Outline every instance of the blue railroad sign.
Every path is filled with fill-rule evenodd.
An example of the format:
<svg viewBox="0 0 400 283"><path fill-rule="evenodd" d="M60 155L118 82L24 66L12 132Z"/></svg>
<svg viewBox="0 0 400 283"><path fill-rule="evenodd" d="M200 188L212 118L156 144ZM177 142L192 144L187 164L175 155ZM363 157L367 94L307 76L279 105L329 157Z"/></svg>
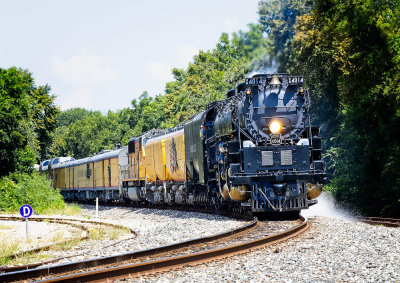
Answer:
<svg viewBox="0 0 400 283"><path fill-rule="evenodd" d="M19 211L20 211L21 216L27 218L31 216L33 211L32 207L26 204L25 204L21 206Z"/></svg>

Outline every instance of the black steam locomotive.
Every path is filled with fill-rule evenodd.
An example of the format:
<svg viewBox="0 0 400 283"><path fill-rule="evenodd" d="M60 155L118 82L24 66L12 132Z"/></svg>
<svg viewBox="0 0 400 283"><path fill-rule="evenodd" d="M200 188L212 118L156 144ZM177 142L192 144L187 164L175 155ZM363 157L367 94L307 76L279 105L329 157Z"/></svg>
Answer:
<svg viewBox="0 0 400 283"><path fill-rule="evenodd" d="M309 110L310 106L309 93L302 87L303 77L284 74L265 74L252 76L234 89L227 92L225 100L213 103L188 123L202 127L202 139L197 142L188 140L189 146L193 144L204 149L196 156L186 155L200 165L197 170L189 163L190 174L196 181L206 184L208 188L217 190L224 201L233 201L256 212L267 212L298 211L316 203L315 198L321 193L324 179L324 164L321 158L321 140L318 127L311 127Z"/></svg>

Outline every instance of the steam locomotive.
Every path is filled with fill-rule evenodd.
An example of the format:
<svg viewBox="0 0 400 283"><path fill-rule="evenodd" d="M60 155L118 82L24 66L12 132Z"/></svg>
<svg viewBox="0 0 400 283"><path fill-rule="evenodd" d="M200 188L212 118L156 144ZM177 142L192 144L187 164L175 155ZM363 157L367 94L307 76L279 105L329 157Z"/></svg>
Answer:
<svg viewBox="0 0 400 283"><path fill-rule="evenodd" d="M128 146L111 151L107 151L84 159L59 162L42 170L52 176L54 188L59 188L66 199L89 201L97 197L104 201L112 201L194 206L201 206L232 209L244 213L287 212L297 212L317 203L316 197L321 193L325 176L324 171L324 164L321 158L321 140L318 127L311 126L310 117L310 100L308 92L302 87L303 77L284 74L259 74L249 78L226 93L226 99L212 103L204 110L182 125L166 130L152 130L129 140Z"/></svg>

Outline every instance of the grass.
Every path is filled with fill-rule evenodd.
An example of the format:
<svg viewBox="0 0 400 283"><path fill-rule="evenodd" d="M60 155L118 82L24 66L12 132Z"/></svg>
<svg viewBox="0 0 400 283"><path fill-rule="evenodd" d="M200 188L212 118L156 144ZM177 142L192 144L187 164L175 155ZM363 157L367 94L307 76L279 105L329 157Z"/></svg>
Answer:
<svg viewBox="0 0 400 283"><path fill-rule="evenodd" d="M40 214L47 215L62 215L71 216L78 215L81 213L81 209L78 204L73 203L75 204L65 204L65 207L61 208L47 208L42 210ZM7 211L0 211L0 215L17 214L19 215L19 210L11 210Z"/></svg>
<svg viewBox="0 0 400 283"><path fill-rule="evenodd" d="M76 215L80 214L81 210L81 208L76 204L66 204L64 208L55 208L45 209L42 213L42 214L51 215L67 215L69 216Z"/></svg>
<svg viewBox="0 0 400 283"><path fill-rule="evenodd" d="M123 236L130 233L129 229L125 229L109 227L91 227L93 228L89 228L89 238L93 240L102 240L106 239L110 240L114 240L118 239Z"/></svg>
<svg viewBox="0 0 400 283"><path fill-rule="evenodd" d="M14 227L12 225L2 224L0 224L0 230L6 230L11 229Z"/></svg>
<svg viewBox="0 0 400 283"><path fill-rule="evenodd" d="M49 242L54 243L56 243L61 242L65 240L64 237L64 236L63 232L60 231L56 232L54 236L53 235Z"/></svg>
<svg viewBox="0 0 400 283"><path fill-rule="evenodd" d="M4 239L2 236L0 239L0 265L4 265L7 264L10 259L9 260L9 256L17 252L19 248L19 243L15 241L11 241L8 239Z"/></svg>
<svg viewBox="0 0 400 283"><path fill-rule="evenodd" d="M73 247L81 243L81 240L79 238L75 238L70 241L66 242L60 242L56 244L50 249L52 250L56 250L60 251L60 250L64 251L65 250L69 250Z"/></svg>
<svg viewBox="0 0 400 283"><path fill-rule="evenodd" d="M0 238L0 257L4 257L13 254L18 251L19 245L19 243L18 242L6 240L2 238L1 240Z"/></svg>
<svg viewBox="0 0 400 283"><path fill-rule="evenodd" d="M35 263L52 257L51 255L39 253L24 253L12 259L8 258L4 258L3 262L2 260L3 258L0 259L0 265L23 265L33 263Z"/></svg>

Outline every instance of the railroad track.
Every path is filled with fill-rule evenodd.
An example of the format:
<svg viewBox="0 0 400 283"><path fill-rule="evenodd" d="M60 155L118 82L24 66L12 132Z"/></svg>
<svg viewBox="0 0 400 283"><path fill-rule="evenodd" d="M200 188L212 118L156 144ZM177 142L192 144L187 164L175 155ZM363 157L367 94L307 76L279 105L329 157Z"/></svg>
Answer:
<svg viewBox="0 0 400 283"><path fill-rule="evenodd" d="M377 217L361 217L360 216L359 221L370 224L375 225L380 225L388 227L400 227L400 219L387 218Z"/></svg>
<svg viewBox="0 0 400 283"><path fill-rule="evenodd" d="M218 235L188 241L180 243L142 251L116 256L108 257L49 267L8 273L0 275L0 280L5 282L27 280L46 280L46 282L91 282L135 277L140 275L163 271L181 267L187 265L193 265L242 253L291 238L308 229L309 223L304 217L297 221L291 221L291 224L287 223L284 231L277 229L267 231L273 222L258 222L255 218L250 224Z"/></svg>
<svg viewBox="0 0 400 283"><path fill-rule="evenodd" d="M38 221L36 222L44 221L52 223L64 224L72 226L81 229L86 233L84 235L78 238L71 239L40 247L24 251L8 256L10 259L15 258L27 254L36 253L42 251L48 250L59 244L64 243L72 242L78 240L80 241L88 239L90 235L90 232L88 228L82 225L82 223L94 225L98 225L105 226L122 229L129 229L131 234L133 234L133 236L116 242L108 246L107 247L116 245L122 241L131 239L136 236L136 232L128 227L123 226L121 225L98 221L94 220L76 219L49 217L39 217L35 216L30 218L30 221ZM42 265L53 263L71 257L79 256L80 254L65 257L61 257L46 261L24 265L12 266L0 266L0 273L4 273L35 268ZM16 216L0 216L0 221L23 221L26 219Z"/></svg>

